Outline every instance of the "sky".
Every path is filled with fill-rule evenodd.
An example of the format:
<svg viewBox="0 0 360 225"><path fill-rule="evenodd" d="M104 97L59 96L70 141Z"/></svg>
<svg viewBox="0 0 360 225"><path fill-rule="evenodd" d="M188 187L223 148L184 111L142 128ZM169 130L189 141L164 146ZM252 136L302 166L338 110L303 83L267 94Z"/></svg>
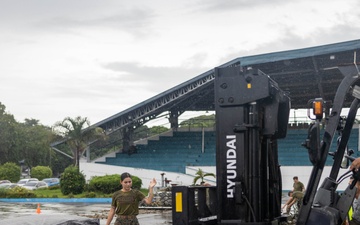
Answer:
<svg viewBox="0 0 360 225"><path fill-rule="evenodd" d="M356 0L296 0L186 0L180 1L160 0L0 0L0 102L6 106L6 112L14 115L16 121L23 122L25 118L38 120L42 125L51 126L67 117L87 117L92 124L114 115L215 67L239 57L315 46L359 39L360 31L360 11L360 1Z"/></svg>

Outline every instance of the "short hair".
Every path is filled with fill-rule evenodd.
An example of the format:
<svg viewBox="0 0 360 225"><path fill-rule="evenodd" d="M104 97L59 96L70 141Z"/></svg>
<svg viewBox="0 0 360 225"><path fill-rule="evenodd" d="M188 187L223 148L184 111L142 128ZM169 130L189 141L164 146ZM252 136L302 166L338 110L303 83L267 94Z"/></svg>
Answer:
<svg viewBox="0 0 360 225"><path fill-rule="evenodd" d="M289 191L288 194L289 197L291 193L292 195L293 193L293 191Z"/></svg>
<svg viewBox="0 0 360 225"><path fill-rule="evenodd" d="M121 181L122 181L126 178L131 178L131 175L127 172L123 173L122 173L120 177Z"/></svg>
<svg viewBox="0 0 360 225"><path fill-rule="evenodd" d="M298 176L294 176L293 179L294 181L295 179L298 180Z"/></svg>

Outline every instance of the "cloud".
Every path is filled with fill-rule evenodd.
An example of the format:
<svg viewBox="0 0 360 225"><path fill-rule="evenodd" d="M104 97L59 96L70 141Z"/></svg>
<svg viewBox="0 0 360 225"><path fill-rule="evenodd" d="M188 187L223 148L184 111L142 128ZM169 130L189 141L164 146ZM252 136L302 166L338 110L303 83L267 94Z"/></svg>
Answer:
<svg viewBox="0 0 360 225"><path fill-rule="evenodd" d="M155 92L159 92L164 91L172 87L188 80L206 71L204 67L187 67L183 66L173 67L164 67L144 66L136 62L109 62L111 63L104 64L103 68L107 69L116 73L118 77L117 79L124 82L129 81L144 83L143 88Z"/></svg>
<svg viewBox="0 0 360 225"><path fill-rule="evenodd" d="M57 17L47 18L46 20L42 20L33 25L44 30L48 28L55 31L70 30L86 28L105 29L112 29L123 32L131 34L135 36L143 37L149 35L147 34L152 33L150 28L152 17L154 16L150 11L142 9L135 9L125 10L112 15L93 18L60 17L62 16Z"/></svg>
<svg viewBox="0 0 360 225"><path fill-rule="evenodd" d="M32 1L16 1L4 3L0 3L0 28L7 29L12 29L16 28L18 32L27 32L41 34L45 33L49 34L50 32L59 33L67 32L68 33L79 34L78 29L98 29L99 33L102 29L112 29L131 34L131 35L143 37L152 33L151 28L152 19L156 17L153 10L145 5L128 5L122 1L113 1L106 4L102 2L89 0L87 1L72 1L70 5L68 1L47 1L36 0Z"/></svg>
<svg viewBox="0 0 360 225"><path fill-rule="evenodd" d="M1 101L19 118L36 118L49 124L66 116L79 115L89 116L95 121L100 117L111 115L156 95L222 64L239 57L301 48L356 39L360 31L358 23L360 16L356 9L360 2L356 0L349 0L344 3L323 0L315 1L308 0L295 2L275 0L238 0L197 0L188 2L159 0L150 1L112 0L107 1L91 0L1 0L0 5L0 30L2 34L0 41L2 66L1 71Z"/></svg>
<svg viewBox="0 0 360 225"><path fill-rule="evenodd" d="M266 0L239 0L235 1L231 0L220 0L222 1L214 0L201 0L196 2L196 6L203 11L214 12L232 11L241 10L249 10L250 8L259 7L265 7L269 5L274 5L279 6L281 2L282 3L287 3L281 0L274 0L270 1Z"/></svg>
<svg viewBox="0 0 360 225"><path fill-rule="evenodd" d="M278 25L277 31L278 35L278 38L272 39L267 39L253 47L249 49L248 48L244 49L235 47L230 48L228 54L225 54L220 60L226 62L239 57L269 53L290 50L305 48L321 45L329 44L353 40L359 39L360 25L351 23L346 19L340 20L341 16L338 15L337 23L329 27L314 27L310 34L302 34L294 30L293 26L285 24ZM360 19L360 14L358 13L354 15Z"/></svg>

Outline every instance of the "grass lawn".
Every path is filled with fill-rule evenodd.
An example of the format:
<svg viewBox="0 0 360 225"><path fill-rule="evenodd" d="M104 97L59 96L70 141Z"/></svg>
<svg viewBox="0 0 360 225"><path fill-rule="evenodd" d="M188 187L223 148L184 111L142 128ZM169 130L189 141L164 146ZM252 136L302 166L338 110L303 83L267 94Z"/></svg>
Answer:
<svg viewBox="0 0 360 225"><path fill-rule="evenodd" d="M61 192L60 188L56 188L58 189L42 189L34 190L34 192L38 198L57 198L86 198L90 197L89 192L84 192L80 194L74 195L63 195ZM111 198L113 194L95 193L96 194L95 198ZM148 193L148 189L141 189L141 193L142 191L146 196Z"/></svg>
<svg viewBox="0 0 360 225"><path fill-rule="evenodd" d="M81 198L85 198L89 197L89 193L87 192L75 195L63 195L60 189L51 189L53 190L47 189L37 189L39 190L34 190L34 194L35 193L37 197L42 198ZM95 193L97 198L106 198L111 197L111 194Z"/></svg>

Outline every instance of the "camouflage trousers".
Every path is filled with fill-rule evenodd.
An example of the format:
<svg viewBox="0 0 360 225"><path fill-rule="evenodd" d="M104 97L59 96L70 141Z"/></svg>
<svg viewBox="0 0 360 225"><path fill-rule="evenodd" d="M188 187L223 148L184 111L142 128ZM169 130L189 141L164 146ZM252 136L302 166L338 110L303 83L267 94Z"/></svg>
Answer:
<svg viewBox="0 0 360 225"><path fill-rule="evenodd" d="M128 219L130 218L120 218L118 217L115 222L114 225L139 225L138 219L136 217L134 218Z"/></svg>

